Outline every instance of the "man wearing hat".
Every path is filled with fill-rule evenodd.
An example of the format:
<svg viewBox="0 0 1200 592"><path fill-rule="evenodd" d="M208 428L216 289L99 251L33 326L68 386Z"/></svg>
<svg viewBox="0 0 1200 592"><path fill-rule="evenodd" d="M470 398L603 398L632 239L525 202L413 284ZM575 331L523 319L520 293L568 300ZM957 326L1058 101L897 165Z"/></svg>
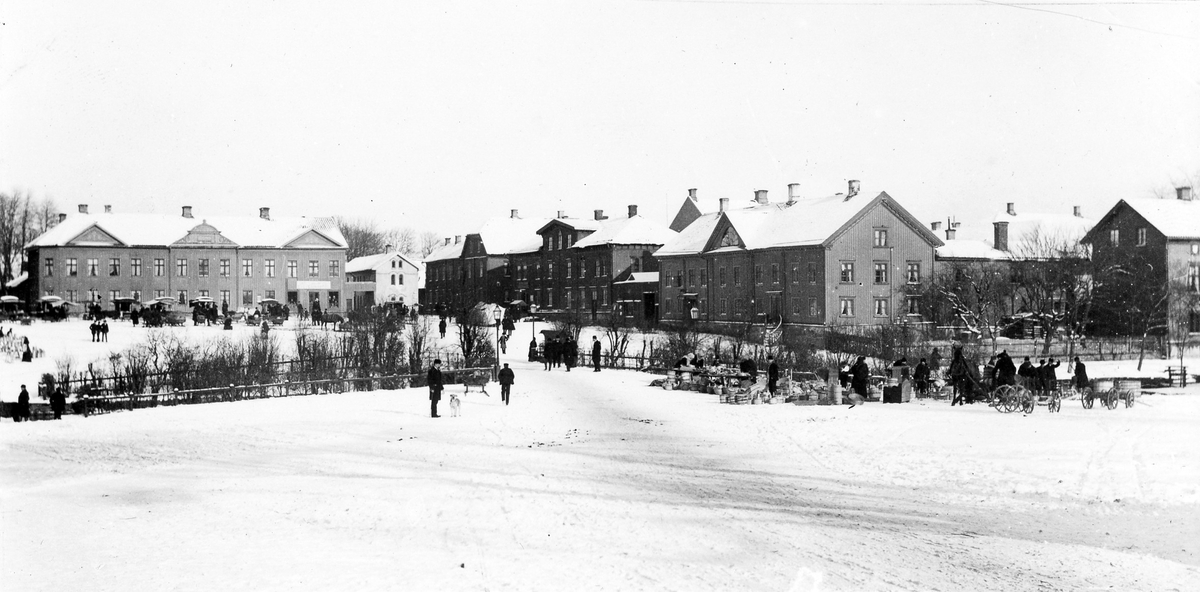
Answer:
<svg viewBox="0 0 1200 592"><path fill-rule="evenodd" d="M429 388L429 398L431 402L431 417L436 418L441 417L438 413L437 406L440 399L440 394L443 389L443 378L440 369L441 360L436 358L427 374L427 384Z"/></svg>

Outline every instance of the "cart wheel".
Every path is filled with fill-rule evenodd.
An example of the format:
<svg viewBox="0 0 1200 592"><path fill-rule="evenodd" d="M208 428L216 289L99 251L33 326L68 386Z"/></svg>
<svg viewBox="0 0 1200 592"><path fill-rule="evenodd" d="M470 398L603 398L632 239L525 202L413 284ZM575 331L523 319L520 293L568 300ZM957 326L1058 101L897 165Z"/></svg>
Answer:
<svg viewBox="0 0 1200 592"><path fill-rule="evenodd" d="M1048 403L1048 410L1053 413L1061 411L1061 397L1059 397L1057 393L1052 393L1051 397Z"/></svg>
<svg viewBox="0 0 1200 592"><path fill-rule="evenodd" d="M1115 388L1106 394L1104 402L1109 410L1113 410L1117 407L1118 397L1119 395Z"/></svg>
<svg viewBox="0 0 1200 592"><path fill-rule="evenodd" d="M1010 387L1005 403L1005 412L1012 413L1022 408L1025 400L1033 396L1031 392L1023 387L1018 386L1014 387Z"/></svg>
<svg viewBox="0 0 1200 592"><path fill-rule="evenodd" d="M1080 396L1080 399L1085 410L1086 409L1091 409L1094 403L1093 398L1094 394L1090 387L1084 389Z"/></svg>
<svg viewBox="0 0 1200 592"><path fill-rule="evenodd" d="M1129 392L1129 393L1125 400L1126 408L1130 408L1134 406L1136 396L1137 396L1135 392Z"/></svg>
<svg viewBox="0 0 1200 592"><path fill-rule="evenodd" d="M1032 413L1036 409L1037 397L1031 393L1027 392L1019 399L1022 411L1026 414Z"/></svg>

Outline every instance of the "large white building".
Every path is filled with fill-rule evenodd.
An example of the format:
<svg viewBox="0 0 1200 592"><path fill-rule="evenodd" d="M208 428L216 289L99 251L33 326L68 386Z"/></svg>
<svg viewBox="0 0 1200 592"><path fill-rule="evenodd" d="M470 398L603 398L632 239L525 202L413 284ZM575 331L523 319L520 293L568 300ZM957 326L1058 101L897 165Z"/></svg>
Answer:
<svg viewBox="0 0 1200 592"><path fill-rule="evenodd" d="M420 267L400 253L388 252L353 259L347 262L347 289L352 292L351 308L357 310L387 303L397 303L409 305L417 304Z"/></svg>

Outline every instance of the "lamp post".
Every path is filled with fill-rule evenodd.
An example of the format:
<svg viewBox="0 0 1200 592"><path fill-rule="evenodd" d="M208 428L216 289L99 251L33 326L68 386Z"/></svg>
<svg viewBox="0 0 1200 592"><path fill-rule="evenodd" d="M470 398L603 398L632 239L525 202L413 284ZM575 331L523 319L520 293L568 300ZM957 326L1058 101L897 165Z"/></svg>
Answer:
<svg viewBox="0 0 1200 592"><path fill-rule="evenodd" d="M496 330L496 347L494 352L495 356L495 362L493 370L493 380L498 380L499 360L500 351L499 342L500 323L502 315L501 308L497 307L493 309L493 318L495 322Z"/></svg>

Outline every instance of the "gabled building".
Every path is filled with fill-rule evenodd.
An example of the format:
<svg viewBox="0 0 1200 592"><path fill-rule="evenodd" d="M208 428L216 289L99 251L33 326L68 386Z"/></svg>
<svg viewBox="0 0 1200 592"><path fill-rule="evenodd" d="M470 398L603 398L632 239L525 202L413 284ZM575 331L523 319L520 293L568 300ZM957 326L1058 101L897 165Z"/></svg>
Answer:
<svg viewBox="0 0 1200 592"><path fill-rule="evenodd" d="M861 193L858 181L850 181L847 193L818 198L800 199L797 183L790 185L786 203L770 203L765 190L756 191L752 206L733 210L723 198L719 212L703 215L655 253L660 265L660 319L679 323L690 319L714 324L774 320L789 324L816 325L890 323L902 315L920 316L908 297L910 285L928 281L933 268L934 250L943 242L883 191L872 198Z"/></svg>
<svg viewBox="0 0 1200 592"><path fill-rule="evenodd" d="M207 216L196 220L190 206L184 206L180 216L112 212L107 206L103 214L89 214L87 205L80 205L78 214L60 214L60 223L26 245L31 300L52 294L73 302L96 304L107 309L121 296L143 302L166 295L186 304L192 298L205 296L233 307L254 306L264 297L290 303L319 304L325 310L339 310L344 304L343 294L347 244L337 226L303 218L271 218L269 208L260 208L259 217Z"/></svg>
<svg viewBox="0 0 1200 592"><path fill-rule="evenodd" d="M358 310L369 309L373 306L393 303L412 305L417 303L420 270L419 266L400 253L391 251L390 244L385 252L352 259L346 263L347 289L351 296L351 309Z"/></svg>
<svg viewBox="0 0 1200 592"><path fill-rule="evenodd" d="M1176 199L1122 199L1102 217L1082 240L1091 247L1094 267L1098 270L1121 269L1136 280L1135 293L1128 295L1110 293L1119 287L1120 281L1098 283L1094 317L1108 329L1119 332L1135 330L1124 313L1129 309L1140 304L1138 294L1164 294L1168 299L1159 312L1147 311L1152 316L1181 307L1180 313L1186 315L1189 333L1200 333L1200 204L1194 196L1191 187L1176 188Z"/></svg>

